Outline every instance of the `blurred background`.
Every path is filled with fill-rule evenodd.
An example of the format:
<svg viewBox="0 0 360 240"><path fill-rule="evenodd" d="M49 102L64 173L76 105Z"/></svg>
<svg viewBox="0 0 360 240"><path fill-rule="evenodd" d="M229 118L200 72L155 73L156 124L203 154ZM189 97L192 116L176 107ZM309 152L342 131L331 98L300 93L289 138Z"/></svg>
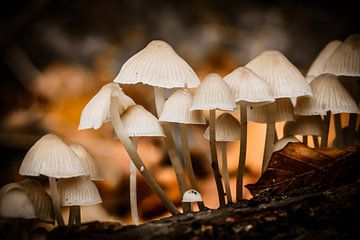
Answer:
<svg viewBox="0 0 360 240"><path fill-rule="evenodd" d="M359 33L358 8L352 1L238 1L202 0L196 1L134 0L130 1L112 0L103 1L85 0L14 0L2 2L0 28L0 76L1 80L0 97L0 186L24 178L17 173L22 159L31 145L43 135L50 132L58 135L68 143L81 143L90 151L100 165L105 181L97 182L104 204L88 208L83 214L83 220L119 220L124 223L129 223L129 158L119 142L114 140L111 126L107 123L99 130L77 131L81 111L94 94L106 83L112 81L125 61L152 40L161 39L170 43L175 49L194 69L202 80L209 72L216 72L223 76L237 67L245 64L265 50L273 49L282 51L304 74L321 49L331 40L343 40L350 34ZM179 206L181 201L174 174L160 138L140 139L139 152L146 164L173 201ZM193 126L191 134L191 149L194 167L206 205L213 208L218 206L215 184L211 174L208 142L201 136L207 126ZM266 125L249 123L247 164L245 184L255 182L260 172ZM167 215L159 200L139 176L138 181L138 197L140 212L143 221ZM152 88L140 85L122 87L136 102L155 114ZM229 145L228 159L232 187L235 194L235 179L239 146L238 141ZM282 136L280 123L277 132ZM252 197L246 192L246 198Z"/></svg>

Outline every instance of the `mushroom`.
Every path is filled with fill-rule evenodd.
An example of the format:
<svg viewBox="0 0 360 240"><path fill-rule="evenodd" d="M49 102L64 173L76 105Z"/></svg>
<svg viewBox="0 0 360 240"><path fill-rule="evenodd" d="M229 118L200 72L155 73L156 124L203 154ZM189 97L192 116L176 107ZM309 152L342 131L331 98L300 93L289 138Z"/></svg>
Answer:
<svg viewBox="0 0 360 240"><path fill-rule="evenodd" d="M283 149L288 143L293 142L301 142L294 136L286 136L288 137L284 137L277 141L274 146L273 152L279 151Z"/></svg>
<svg viewBox="0 0 360 240"><path fill-rule="evenodd" d="M140 105L133 105L126 110L121 116L124 126L124 128L133 142L136 147L137 145L137 139L140 137L145 137L156 136L165 137L161 126L155 116L154 116L144 108ZM136 177L136 169L135 165L131 162L130 165L130 203L132 220L135 225L139 225L139 219L137 207L137 200Z"/></svg>
<svg viewBox="0 0 360 240"><path fill-rule="evenodd" d="M227 165L227 142L240 140L240 130L239 132L240 126L239 121L229 113L223 113L217 117L216 122L216 137L215 135L216 142L221 142L222 160L222 176L224 176L224 180L227 199L228 204L233 202L232 199L231 191L230 187L228 170ZM204 133L204 137L209 140L209 126Z"/></svg>
<svg viewBox="0 0 360 240"><path fill-rule="evenodd" d="M203 202L202 196L201 195L198 191L194 189L189 189L191 190L187 190L183 195L182 202L189 203L196 203Z"/></svg>
<svg viewBox="0 0 360 240"><path fill-rule="evenodd" d="M70 208L73 208L69 215L73 215L74 216L69 216L69 220L68 225L72 224L79 225L81 224L81 213L80 206L87 205L92 205L101 203L102 201L97 188L95 184L86 176L82 176L78 177L61 179L58 182L58 187L60 195L61 203L62 206L70 206Z"/></svg>
<svg viewBox="0 0 360 240"><path fill-rule="evenodd" d="M172 94L165 102L163 106L163 109L159 118L160 122L168 122L173 124L178 123L180 127L181 143L182 149L182 153L184 158L185 166L185 170L189 178L192 189L199 191L196 180L192 165L189 145L188 142L188 133L187 124L206 124L202 111L197 110L193 111L190 111L191 104L193 97L192 93L186 89L179 89ZM203 211L205 207L203 202L198 202L199 208Z"/></svg>
<svg viewBox="0 0 360 240"><path fill-rule="evenodd" d="M161 113L165 99L164 96L164 89L181 88L193 88L198 86L200 81L193 69L181 58L169 44L161 40L152 40L145 48L141 50L125 62L121 68L119 73L114 80L114 82L124 84L132 84L141 83L150 85L154 87L154 93L157 116L159 117ZM179 189L182 196L186 190L186 184L180 159L175 148L175 144L172 136L171 127L169 123L163 121L162 125L166 138L164 138L165 145L177 178Z"/></svg>
<svg viewBox="0 0 360 240"><path fill-rule="evenodd" d="M217 73L212 73L207 75L195 92L190 110L209 110L210 119L209 123L210 131L210 138L211 164L214 175L217 188L218 194L219 203L221 207L225 205L224 191L221 179L221 175L219 169L216 150L215 129L215 125L216 109L233 111L236 107L230 88L227 84Z"/></svg>
<svg viewBox="0 0 360 240"><path fill-rule="evenodd" d="M63 178L67 178L85 175L84 169L80 159L77 156L70 148L67 144L63 142L60 138L53 134L47 134L35 143L26 154L21 164L19 172L20 175L35 176L43 175L48 177L52 202L54 209L55 217L58 225L65 225L61 214L59 197L57 189L56 179Z"/></svg>
<svg viewBox="0 0 360 240"><path fill-rule="evenodd" d="M335 50L327 60L324 67L323 72L326 73L330 73L339 76L345 76L340 79L349 92L355 99L358 105L360 100L359 98L360 94L358 84L359 86L360 68L360 34L353 34L346 38L344 42ZM349 124L349 129L348 134L346 138L349 142L349 144L353 144L356 130L356 126L358 114L354 113L350 113ZM335 121L338 122L338 127L340 124L340 116L335 115ZM351 77L355 77L357 79L352 79ZM339 128L337 132L341 131Z"/></svg>
<svg viewBox="0 0 360 240"><path fill-rule="evenodd" d="M150 187L159 197L162 201L164 205L173 215L178 214L178 211L173 203L171 202L149 171L145 168L142 160L138 154L134 145L131 141L124 128L120 115L122 113L132 104L124 104L127 103L133 103L117 84L111 83L111 84L104 85L109 87L103 87L89 102L84 109L81 116L79 129L94 128L98 128L105 122L109 120L109 115L113 127L119 139L123 145L137 169L138 169ZM110 87L110 91L106 89ZM96 107L100 105L100 109Z"/></svg>
<svg viewBox="0 0 360 240"><path fill-rule="evenodd" d="M352 113L358 113L359 111L357 106L355 102L345 88L341 84L338 80L336 76L331 74L322 74L317 77L310 83L313 93L313 97L300 97L297 102L295 109L295 114L308 116L309 115L324 115L324 128L323 135L321 141L321 147L327 147L328 136L330 121L330 114L338 114L343 112ZM341 132L337 132L337 137L341 138L340 136Z"/></svg>
<svg viewBox="0 0 360 240"><path fill-rule="evenodd" d="M237 104L240 109L240 132L241 132L239 160L237 173L236 196L236 201L240 201L243 197L243 180L245 165L246 156L247 136L247 106L257 106L269 103L275 101L268 84L251 70L245 67L239 67L224 77L225 82L228 84Z"/></svg>
<svg viewBox="0 0 360 240"><path fill-rule="evenodd" d="M275 99L282 98L293 98L301 96L311 96L311 88L300 72L283 54L278 51L270 50L262 53L245 65L262 78L268 83ZM270 120L267 125L263 165L267 165L273 147L275 131L275 121ZM270 116L273 116L274 112L274 104L268 108Z"/></svg>

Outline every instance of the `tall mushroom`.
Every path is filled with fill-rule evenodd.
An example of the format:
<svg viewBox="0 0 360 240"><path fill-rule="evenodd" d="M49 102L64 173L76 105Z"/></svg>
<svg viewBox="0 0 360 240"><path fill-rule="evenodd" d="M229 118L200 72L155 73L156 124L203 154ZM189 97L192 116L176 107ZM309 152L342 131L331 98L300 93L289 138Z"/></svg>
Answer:
<svg viewBox="0 0 360 240"><path fill-rule="evenodd" d="M59 194L58 193L56 179L73 177L85 175L84 169L80 160L67 144L63 142L60 138L53 134L47 134L35 143L26 154L21 164L19 171L20 175L35 176L43 175L48 177L52 201L55 215L58 225L65 225L61 215Z"/></svg>
<svg viewBox="0 0 360 240"><path fill-rule="evenodd" d="M298 115L324 115L324 129L321 144L322 147L327 147L328 136L330 121L330 114L338 114L343 112L352 113L359 113L358 107L354 101L351 96L341 84L338 80L336 76L331 74L322 74L317 77L310 83L313 93L313 97L302 97L298 99L295 109L295 113Z"/></svg>
<svg viewBox="0 0 360 240"><path fill-rule="evenodd" d="M164 94L164 89L181 88L194 88L198 86L200 81L193 69L181 58L169 44L161 40L153 40L143 49L138 52L124 63L114 81L114 82L124 84L132 84L141 83L150 85L154 87L154 93L157 116L159 117L161 113L165 99ZM162 125L166 138L164 138L165 143L170 159L175 171L181 196L183 195L186 190L186 183L180 159L176 150L174 141L169 123L163 122Z"/></svg>
<svg viewBox="0 0 360 240"><path fill-rule="evenodd" d="M210 120L209 119L210 133L210 142L211 160L211 164L214 175L217 188L218 194L219 203L221 207L225 205L224 191L221 179L221 175L219 169L217 157L215 136L216 134L215 128L216 113L216 109L228 111L234 111L236 105L230 89L226 83L217 73L212 73L207 75L195 92L190 110L209 110Z"/></svg>
<svg viewBox="0 0 360 240"><path fill-rule="evenodd" d="M224 180L227 200L228 204L233 202L232 198L227 165L227 142L235 141L239 140L241 135L239 130L240 126L239 121L229 113L223 113L217 117L216 122L216 137L215 135L216 142L220 142L222 155L222 176L224 176ZM209 126L204 133L204 137L209 140Z"/></svg>
<svg viewBox="0 0 360 240"><path fill-rule="evenodd" d="M140 105L133 105L126 110L121 116L124 126L124 128L134 143L135 147L137 144L137 139L140 137L149 137L153 136L164 137L164 134L161 126L155 116L154 116L144 108ZM131 162L130 165L130 203L132 220L135 225L139 225L139 219L137 205L137 200L136 177L136 169L135 165Z"/></svg>
<svg viewBox="0 0 360 240"><path fill-rule="evenodd" d="M243 179L245 166L247 141L247 106L257 106L269 103L275 101L268 84L251 70L245 67L239 67L224 77L225 82L227 82L234 97L236 102L240 109L240 129L241 134L240 145L240 150L237 174L236 189L236 201L240 201L243 197Z"/></svg>
<svg viewBox="0 0 360 240"><path fill-rule="evenodd" d="M269 85L275 99L282 98L293 98L301 96L311 96L311 88L300 72L283 54L278 51L270 50L262 53L245 65L266 81ZM274 141L275 125L275 121L269 121L267 124L267 130L263 163L263 166L269 160L272 150ZM274 110L269 107L269 117L274 115Z"/></svg>
<svg viewBox="0 0 360 240"><path fill-rule="evenodd" d="M192 93L186 89L179 89L172 94L165 102L159 120L162 122L168 122L172 124L178 123L180 127L181 143L182 148L182 152L185 164L185 170L190 180L191 188L199 192L200 191L198 187L195 175L193 169L191 160L190 149L188 142L188 133L187 124L206 124L202 111L196 110L191 112L190 109L193 97ZM201 210L205 209L202 201L201 202L197 202Z"/></svg>
<svg viewBox="0 0 360 240"><path fill-rule="evenodd" d="M144 165L142 160L138 154L134 145L131 141L124 128L120 115L130 106L135 104L133 100L127 96L117 84L113 83L109 83L104 86L89 102L85 107L82 113L80 121L79 129L93 128L97 129L105 122L111 120L111 122L116 134L126 150L134 164L152 190L157 194L162 201L165 207L173 214L178 214L178 211L173 203L169 199L154 178L146 168Z"/></svg>

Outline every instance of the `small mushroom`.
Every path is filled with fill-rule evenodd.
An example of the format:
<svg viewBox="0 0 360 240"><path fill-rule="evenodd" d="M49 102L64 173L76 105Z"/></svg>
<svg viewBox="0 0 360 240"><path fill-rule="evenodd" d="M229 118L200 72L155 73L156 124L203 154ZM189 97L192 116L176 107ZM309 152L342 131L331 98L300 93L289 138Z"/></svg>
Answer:
<svg viewBox="0 0 360 240"><path fill-rule="evenodd" d="M203 202L203 201L202 197L200 193L194 189L189 189L191 190L187 190L183 195L182 202L191 203L189 204L194 203Z"/></svg>
<svg viewBox="0 0 360 240"><path fill-rule="evenodd" d="M279 140L275 143L273 152L279 151L283 149L288 143L293 142L301 142L294 136L287 136L289 137L284 137ZM266 165L265 168L267 167Z"/></svg>
<svg viewBox="0 0 360 240"><path fill-rule="evenodd" d="M221 175L219 169L217 157L216 147L215 132L215 123L216 109L233 111L236 107L234 99L230 89L226 82L216 73L212 73L207 75L195 92L190 110L209 110L210 114L210 119L209 123L210 129L210 138L211 164L214 175L218 193L218 197L220 206L223 207L225 204L224 191L221 179Z"/></svg>
<svg viewBox="0 0 360 240"><path fill-rule="evenodd" d="M227 203L233 203L232 198L229 180L229 175L227 165L227 142L239 140L241 135L239 130L240 126L239 121L229 113L222 113L216 120L216 133L215 140L221 144L222 158L222 176L224 176L224 180L227 199ZM209 140L209 126L204 133L204 137Z"/></svg>

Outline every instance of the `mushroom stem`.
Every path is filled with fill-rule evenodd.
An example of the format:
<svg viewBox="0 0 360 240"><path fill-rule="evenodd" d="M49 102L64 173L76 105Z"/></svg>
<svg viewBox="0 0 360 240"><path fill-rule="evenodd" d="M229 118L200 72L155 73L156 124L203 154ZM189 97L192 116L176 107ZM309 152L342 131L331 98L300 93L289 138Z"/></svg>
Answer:
<svg viewBox="0 0 360 240"><path fill-rule="evenodd" d="M303 143L304 145L308 146L308 135L303 135L302 139L303 137Z"/></svg>
<svg viewBox="0 0 360 240"><path fill-rule="evenodd" d="M74 217L74 212L72 208L72 206L70 206L69 211L68 225L74 225L75 224Z"/></svg>
<svg viewBox="0 0 360 240"><path fill-rule="evenodd" d="M343 146L343 134L341 124L341 115L340 113L338 114L334 114L335 131L336 133L336 146L338 147Z"/></svg>
<svg viewBox="0 0 360 240"><path fill-rule="evenodd" d="M347 145L351 145L354 144L355 135L356 131L356 126L358 114L356 113L350 113L348 129L348 133L346 138L347 144Z"/></svg>
<svg viewBox="0 0 360 240"><path fill-rule="evenodd" d="M179 214L178 210L173 203L172 203L147 169L144 164L137 152L135 147L131 141L125 130L118 111L119 107L118 98L114 97L111 97L110 110L110 115L112 124L115 131L119 139L123 145L130 157L136 167L152 190L156 193L170 213L174 215Z"/></svg>
<svg viewBox="0 0 360 240"><path fill-rule="evenodd" d="M139 220L137 204L137 199L136 172L136 167L132 161L130 161L130 205L131 213L133 224L138 225L139 225ZM135 147L136 149L137 147L137 139L135 138L133 138L131 139Z"/></svg>
<svg viewBox="0 0 360 240"><path fill-rule="evenodd" d="M75 206L70 206L69 218L68 225L74 224L75 225L80 225L81 223L81 213L80 206L73 205Z"/></svg>
<svg viewBox="0 0 360 240"><path fill-rule="evenodd" d="M176 150L175 145L173 138L170 124L167 122L162 122L161 124L163 128L165 136L164 141L170 160L175 172L178 184L179 189L181 196L186 192L187 188L187 184L185 179L184 174L183 168L181 164L180 159ZM158 117L160 116L165 101L164 94L164 89L159 87L154 87L154 92L156 109ZM190 212L190 203L182 203L183 208L184 212Z"/></svg>
<svg viewBox="0 0 360 240"><path fill-rule="evenodd" d="M217 110L213 109L208 111L210 111L210 122L209 126L210 130L210 143L211 159L212 163L211 164L214 175L215 180L218 193L219 203L221 207L225 206L224 191L221 179L221 175L219 169L216 147L216 134L215 130L216 118L216 111Z"/></svg>
<svg viewBox="0 0 360 240"><path fill-rule="evenodd" d="M51 196L51 198L54 210L54 214L57 222L59 226L64 226L65 224L61 213L60 202L60 198L59 193L57 187L56 179L53 177L49 177L49 184Z"/></svg>
<svg viewBox="0 0 360 240"><path fill-rule="evenodd" d="M227 202L228 204L233 202L232 199L231 191L230 187L228 171L227 162L227 144L226 142L222 142L221 144L222 156L222 174L224 177L225 190L226 192Z"/></svg>
<svg viewBox="0 0 360 240"><path fill-rule="evenodd" d="M313 141L314 145L315 148L319 148L320 147L319 143L318 138L317 136L312 136Z"/></svg>
<svg viewBox="0 0 360 240"><path fill-rule="evenodd" d="M236 200L237 202L243 199L243 182L245 166L246 157L247 139L247 108L245 104L240 103L239 108L240 106L240 150L238 166L237 172L236 187Z"/></svg>
<svg viewBox="0 0 360 240"><path fill-rule="evenodd" d="M329 131L330 121L331 112L329 111L327 111L326 115L324 117L324 128L322 137L321 142L321 147L327 147L328 143L328 135Z"/></svg>
<svg viewBox="0 0 360 240"><path fill-rule="evenodd" d="M263 173L265 171L271 156L272 152L273 152L274 144L275 130L276 132L275 126L275 122L269 122L268 124L267 122L266 135L265 144L264 155L261 172Z"/></svg>
<svg viewBox="0 0 360 240"><path fill-rule="evenodd" d="M189 147L187 129L187 125L185 124L180 123L181 144L185 165L185 169L189 177L191 188L196 190L196 191L200 192L197 184L196 177L193 170L192 164L190 151ZM205 210L205 207L203 202L197 202L197 204L200 210Z"/></svg>

